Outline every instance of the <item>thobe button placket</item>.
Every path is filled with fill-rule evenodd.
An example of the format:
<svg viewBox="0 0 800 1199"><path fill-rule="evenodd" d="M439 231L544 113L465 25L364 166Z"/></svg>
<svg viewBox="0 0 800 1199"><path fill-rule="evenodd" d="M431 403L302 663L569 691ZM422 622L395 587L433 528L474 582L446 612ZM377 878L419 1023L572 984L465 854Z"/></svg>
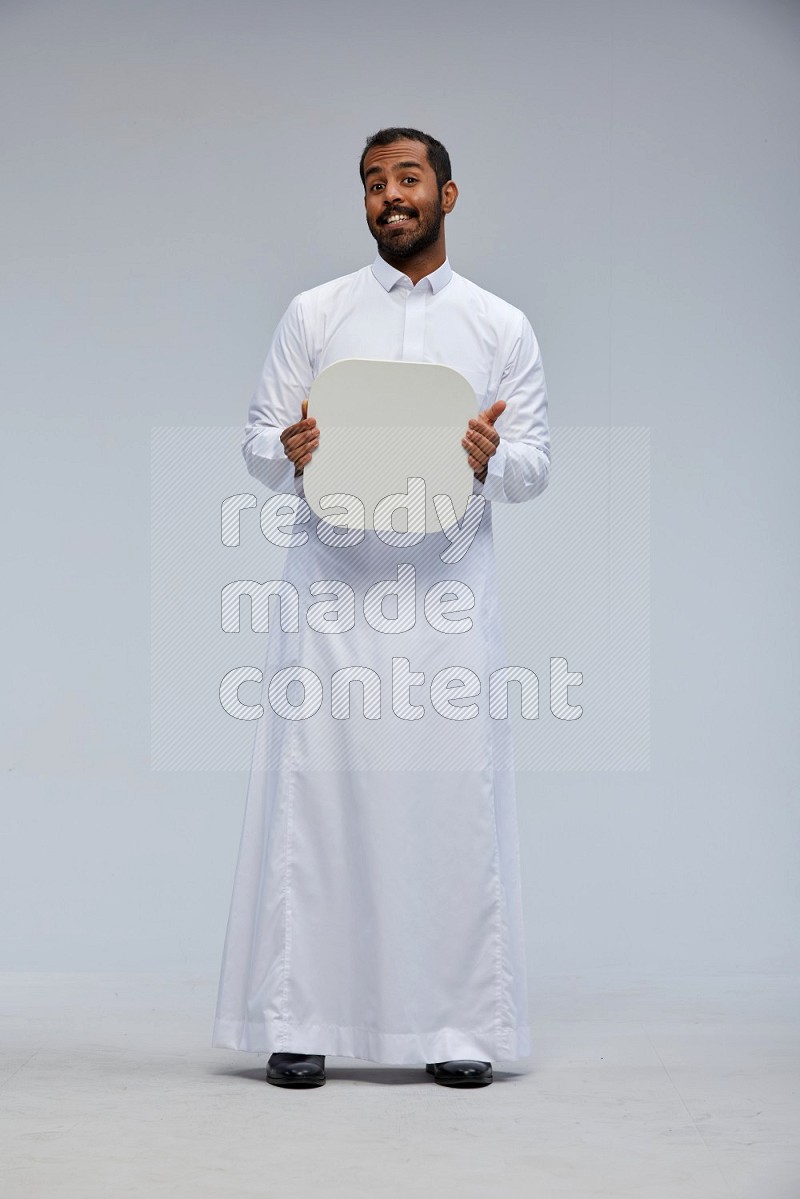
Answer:
<svg viewBox="0 0 800 1199"><path fill-rule="evenodd" d="M426 305L426 290L421 287L405 290L405 315L402 354L402 360L420 362L424 360L425 323Z"/></svg>

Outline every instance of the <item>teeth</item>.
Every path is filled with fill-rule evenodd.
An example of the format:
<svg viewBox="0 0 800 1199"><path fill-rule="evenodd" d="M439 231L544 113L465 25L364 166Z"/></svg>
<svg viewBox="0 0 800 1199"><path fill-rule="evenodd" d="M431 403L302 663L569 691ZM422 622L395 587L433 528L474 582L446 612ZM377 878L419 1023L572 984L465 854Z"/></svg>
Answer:
<svg viewBox="0 0 800 1199"><path fill-rule="evenodd" d="M386 223L396 223L400 221L404 221L409 218L405 215L401 215L398 214L388 217Z"/></svg>

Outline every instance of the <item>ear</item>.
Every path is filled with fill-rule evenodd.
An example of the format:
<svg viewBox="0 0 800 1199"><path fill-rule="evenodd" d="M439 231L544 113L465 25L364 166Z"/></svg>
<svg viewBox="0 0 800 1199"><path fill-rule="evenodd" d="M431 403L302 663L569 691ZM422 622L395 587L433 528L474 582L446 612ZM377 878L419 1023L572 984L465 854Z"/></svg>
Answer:
<svg viewBox="0 0 800 1199"><path fill-rule="evenodd" d="M442 190L442 210L446 214L452 211L455 205L458 195L458 188L454 182L450 179L444 186Z"/></svg>

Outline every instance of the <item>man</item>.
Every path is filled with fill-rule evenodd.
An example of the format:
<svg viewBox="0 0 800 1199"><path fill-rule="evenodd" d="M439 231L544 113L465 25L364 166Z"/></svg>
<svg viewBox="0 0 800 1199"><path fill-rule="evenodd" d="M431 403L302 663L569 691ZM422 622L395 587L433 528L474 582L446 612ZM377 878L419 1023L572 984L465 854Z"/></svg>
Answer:
<svg viewBox="0 0 800 1199"><path fill-rule="evenodd" d="M517 1060L530 1052L513 766L508 720L491 719L484 701L465 712L424 704L418 694L437 666L450 670L454 643L473 666L475 682L503 663L491 532L491 504L529 500L546 488L549 471L547 396L540 350L524 313L452 271L446 255L444 225L459 196L442 143L417 129L391 127L369 138L360 163L367 223L379 249L372 265L295 296L277 328L250 411L242 449L249 471L286 498L296 517L284 578L302 594L334 593L343 568L360 607L374 581L396 579L412 562L420 598L431 588L459 587L470 615L449 638L420 619L403 633L383 633L353 618L332 628L270 627L265 691L277 672L310 667L326 682L346 663L389 680L394 712L374 722L367 719L366 682L360 719L334 719L327 709L306 720L263 715L259 722L224 952L213 1038L214 1046L271 1053L266 1080L280 1086L315 1086L324 1083L326 1054L398 1064L424 1063L437 1082L450 1086L481 1086L492 1082L492 1060ZM460 442L474 475L473 494L488 501L468 553L456 566L442 564L440 539L426 535L421 546L396 549L370 534L346 550L331 548L303 500L303 474L325 432L306 411L312 380L329 364L349 357L440 363L460 371L474 388L477 408ZM404 709L399 720L392 659L406 665Z"/></svg>

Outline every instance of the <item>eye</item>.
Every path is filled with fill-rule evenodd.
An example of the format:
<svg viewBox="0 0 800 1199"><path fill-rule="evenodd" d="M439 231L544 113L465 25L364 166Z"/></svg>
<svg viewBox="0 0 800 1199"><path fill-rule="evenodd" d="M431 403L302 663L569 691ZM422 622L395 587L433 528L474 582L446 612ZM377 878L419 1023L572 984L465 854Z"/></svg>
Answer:
<svg viewBox="0 0 800 1199"><path fill-rule="evenodd" d="M382 184L378 183L376 183L372 185L371 190L373 190L373 191L377 188L382 186Z"/></svg>
<svg viewBox="0 0 800 1199"><path fill-rule="evenodd" d="M418 181L417 177L411 176L406 176L404 180L404 182L410 182L414 183Z"/></svg>

